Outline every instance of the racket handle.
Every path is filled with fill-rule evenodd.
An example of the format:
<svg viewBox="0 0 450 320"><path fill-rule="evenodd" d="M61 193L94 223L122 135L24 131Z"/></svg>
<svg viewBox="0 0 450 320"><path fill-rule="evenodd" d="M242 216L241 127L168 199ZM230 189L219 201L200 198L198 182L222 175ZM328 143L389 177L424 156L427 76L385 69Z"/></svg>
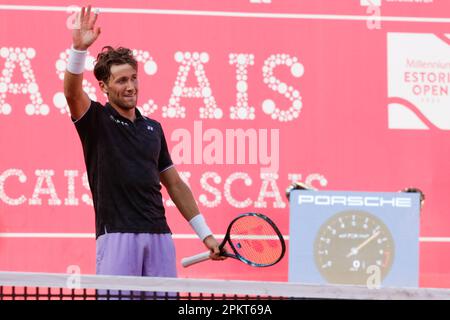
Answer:
<svg viewBox="0 0 450 320"><path fill-rule="evenodd" d="M208 251L192 256L181 259L181 263L183 267L187 267L200 262L205 261L209 259L210 253L211 252Z"/></svg>

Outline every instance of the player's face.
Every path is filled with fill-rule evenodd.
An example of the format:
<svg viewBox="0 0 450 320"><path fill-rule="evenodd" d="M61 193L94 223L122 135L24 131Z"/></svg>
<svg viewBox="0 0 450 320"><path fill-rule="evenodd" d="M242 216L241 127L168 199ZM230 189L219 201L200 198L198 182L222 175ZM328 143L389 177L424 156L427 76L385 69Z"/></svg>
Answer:
<svg viewBox="0 0 450 320"><path fill-rule="evenodd" d="M137 72L130 64L123 64L121 65L114 65L110 67L111 75L108 82L105 84L101 85L103 91L107 93L109 102L114 105L122 109L127 110L135 108L137 104L138 85Z"/></svg>

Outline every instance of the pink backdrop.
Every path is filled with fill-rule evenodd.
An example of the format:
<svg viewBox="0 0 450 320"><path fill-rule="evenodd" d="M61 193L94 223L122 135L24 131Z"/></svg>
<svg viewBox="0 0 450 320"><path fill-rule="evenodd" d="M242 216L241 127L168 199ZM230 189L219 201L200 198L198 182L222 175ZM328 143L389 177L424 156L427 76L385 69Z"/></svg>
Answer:
<svg viewBox="0 0 450 320"><path fill-rule="evenodd" d="M174 161L192 188L201 209L215 234L223 234L229 221L239 213L253 211L265 213L279 225L284 235L288 236L289 212L284 190L294 180L303 180L322 190L396 191L408 186L417 186L426 193L426 201L421 221L420 264L420 286L450 287L450 207L449 194L450 122L450 50L449 3L445 0L405 2L383 0L380 7L366 7L363 1L290 1L276 0L253 3L249 0L225 1L135 1L91 1L94 6L103 8L98 21L103 34L89 51L94 58L103 45L125 46L135 49L140 63L140 106L144 113L162 123ZM66 50L71 45L69 1L41 1L33 7L11 0L0 9L0 270L47 272L66 272L71 265L79 266L82 273L95 273L94 218L79 139L67 113L60 76L65 68ZM186 269L179 267L179 276L287 281L288 256L280 264L266 269L254 269L236 261L208 262ZM175 237L178 259L204 249L164 193L169 221ZM105 102L90 71L85 76L87 89L93 98ZM244 146L234 148L228 141L245 133L251 137ZM383 18L379 23L372 18L379 12ZM418 17L431 18L423 22Z"/></svg>

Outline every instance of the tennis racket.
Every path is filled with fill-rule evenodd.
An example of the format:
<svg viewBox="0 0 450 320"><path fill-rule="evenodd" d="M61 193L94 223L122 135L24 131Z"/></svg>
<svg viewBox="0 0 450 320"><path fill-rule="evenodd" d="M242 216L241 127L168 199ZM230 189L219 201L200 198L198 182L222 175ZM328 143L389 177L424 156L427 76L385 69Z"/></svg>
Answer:
<svg viewBox="0 0 450 320"><path fill-rule="evenodd" d="M229 225L225 236L219 247L221 255L239 260L249 265L256 267L266 267L271 266L279 262L284 256L286 249L285 243L282 235L274 222L264 215L259 213L247 213L237 216ZM210 252L209 251L189 257L184 258L180 261L183 267L187 267L192 265L209 259ZM229 249L224 246L228 245Z"/></svg>

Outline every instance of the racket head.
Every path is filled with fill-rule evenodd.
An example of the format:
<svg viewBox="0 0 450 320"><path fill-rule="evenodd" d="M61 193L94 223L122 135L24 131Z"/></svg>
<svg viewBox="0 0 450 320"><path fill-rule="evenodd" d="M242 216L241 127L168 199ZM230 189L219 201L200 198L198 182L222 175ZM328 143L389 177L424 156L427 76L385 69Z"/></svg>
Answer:
<svg viewBox="0 0 450 320"><path fill-rule="evenodd" d="M237 259L249 265L256 267L266 267L271 266L279 262L283 258L286 251L286 247L283 236L273 221L266 216L260 213L249 212L240 215L233 220L229 225L224 240L220 246L221 252L225 244L228 244L233 253L224 251L221 255Z"/></svg>

